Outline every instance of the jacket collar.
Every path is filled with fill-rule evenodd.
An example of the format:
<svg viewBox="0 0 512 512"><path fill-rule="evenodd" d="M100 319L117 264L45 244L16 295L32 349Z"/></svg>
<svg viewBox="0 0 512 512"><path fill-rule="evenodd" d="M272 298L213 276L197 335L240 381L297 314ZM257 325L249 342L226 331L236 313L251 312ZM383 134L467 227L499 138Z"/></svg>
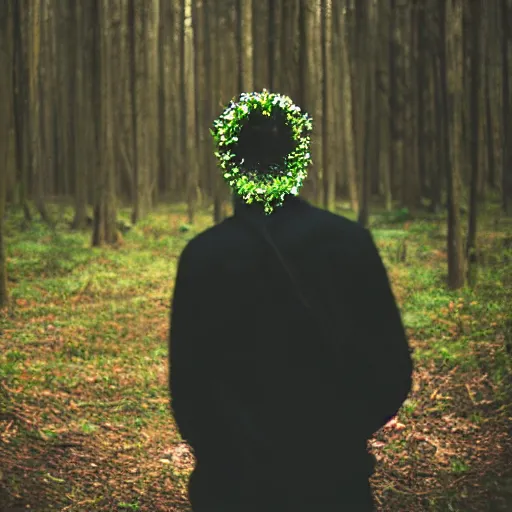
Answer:
<svg viewBox="0 0 512 512"><path fill-rule="evenodd" d="M234 215L237 216L249 213L251 214L264 216L264 211L262 203L253 203L249 205L239 196L237 194L233 194ZM282 206L276 208L274 212L269 216L271 217L282 214L280 213L294 210L298 208L302 208L309 205L305 200L297 196L287 195L285 198Z"/></svg>

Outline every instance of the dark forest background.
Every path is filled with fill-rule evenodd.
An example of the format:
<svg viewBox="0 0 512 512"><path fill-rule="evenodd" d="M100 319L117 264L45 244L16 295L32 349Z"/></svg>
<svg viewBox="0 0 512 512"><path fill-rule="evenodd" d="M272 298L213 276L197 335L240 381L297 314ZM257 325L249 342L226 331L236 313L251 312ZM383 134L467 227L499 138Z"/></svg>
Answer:
<svg viewBox="0 0 512 512"><path fill-rule="evenodd" d="M211 122L239 92L266 89L287 94L314 117L313 164L303 196L332 211L338 199L347 199L363 224L367 224L371 201L379 201L386 209L405 208L413 215L425 207L434 212L448 208L450 284L457 288L464 280L464 245L469 255L474 247L478 204L489 198L500 199L504 214L512 211L511 47L511 6L509 0L352 1L348 0L219 0L214 2L185 0L2 0L1 5L1 131L0 135L2 210L5 202L23 208L28 223L36 213L51 224L47 203L56 199L75 203L74 228L82 228L93 210L95 245L117 240L116 213L119 203L132 205L134 223L146 216L157 202L187 201L190 224L199 208L212 205L216 223L227 214L228 192L217 169L209 130ZM469 210L469 230L464 244L460 208Z"/></svg>
<svg viewBox="0 0 512 512"><path fill-rule="evenodd" d="M191 238L232 213L231 197L216 162L210 126L234 96L264 88L287 95L314 117L313 162L301 195L312 203L357 221L371 230L389 274L414 356L413 389L398 415L368 441L378 462L372 485L379 512L506 512L512 510L512 319L512 97L512 0L0 0L0 511L184 512L189 509L186 485L195 460L178 431L169 408L168 369L169 308L179 255ZM316 449L315 439L305 439L300 449Z"/></svg>

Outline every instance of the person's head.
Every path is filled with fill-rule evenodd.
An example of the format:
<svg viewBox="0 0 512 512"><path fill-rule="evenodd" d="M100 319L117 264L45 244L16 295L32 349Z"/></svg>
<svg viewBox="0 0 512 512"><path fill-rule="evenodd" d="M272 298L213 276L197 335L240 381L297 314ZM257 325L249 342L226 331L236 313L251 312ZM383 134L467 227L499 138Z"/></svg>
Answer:
<svg viewBox="0 0 512 512"><path fill-rule="evenodd" d="M238 100L231 103L214 123L212 133L218 149L216 155L224 172L224 177L232 188L234 193L239 196L248 204L255 202L263 203L265 211L268 215L278 206L282 205L286 195L297 195L307 174L307 167L310 162L310 134L312 130L312 119L292 102L290 98L264 90L260 93L243 93Z"/></svg>
<svg viewBox="0 0 512 512"><path fill-rule="evenodd" d="M275 110L268 116L259 111L252 111L244 122L240 130L237 143L232 147L238 164L259 173L270 173L274 174L285 167L285 159L295 148L297 143L293 138L293 130L287 121L284 113L280 110Z"/></svg>

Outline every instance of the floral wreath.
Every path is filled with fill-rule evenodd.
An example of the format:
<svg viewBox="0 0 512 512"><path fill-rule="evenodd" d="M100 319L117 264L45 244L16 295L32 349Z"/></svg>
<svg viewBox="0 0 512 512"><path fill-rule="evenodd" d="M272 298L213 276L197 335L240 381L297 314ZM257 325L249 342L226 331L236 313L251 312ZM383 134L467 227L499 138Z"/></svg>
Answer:
<svg viewBox="0 0 512 512"><path fill-rule="evenodd" d="M275 207L281 206L287 194L297 195L307 175L307 167L311 161L310 148L311 144L312 118L293 103L289 97L283 95L271 93L264 89L262 92L243 93L235 103L234 99L214 123L211 133L215 141L217 150L214 155L219 159L221 167L224 171L223 176L233 190L249 204L255 201L264 203L264 210L267 215L272 213ZM295 148L285 156L282 164L274 164L265 170L256 166L248 167L244 165L244 159L237 160L235 151L240 132L252 112L258 111L266 117L279 110L284 114L285 123L291 130Z"/></svg>

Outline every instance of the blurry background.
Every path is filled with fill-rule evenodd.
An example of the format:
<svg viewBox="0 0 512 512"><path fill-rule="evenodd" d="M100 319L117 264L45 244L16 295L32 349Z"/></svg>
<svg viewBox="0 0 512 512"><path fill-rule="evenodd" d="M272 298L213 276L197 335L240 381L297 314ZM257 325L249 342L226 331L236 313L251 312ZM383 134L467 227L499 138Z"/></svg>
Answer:
<svg viewBox="0 0 512 512"><path fill-rule="evenodd" d="M314 163L304 195L331 210L337 198L344 198L365 220L368 198L373 196L391 209L394 202L413 211L423 204L437 211L452 183L461 182L464 191L473 184L480 200L490 192L501 192L504 209L512 209L511 163L505 149L511 147L510 112L510 1L324 0L1 0L2 47L1 70L2 128L0 139L8 201L24 205L33 198L41 215L46 218L45 201L55 196L76 201L76 227L85 224L87 205L103 205L105 212L114 217L115 199L133 204L134 220L144 217L155 202L187 200L191 222L197 207L214 203L215 220L221 219L226 192L215 163L209 127L232 97L243 91L267 89L289 95L315 118ZM463 201L455 189L455 201Z"/></svg>

